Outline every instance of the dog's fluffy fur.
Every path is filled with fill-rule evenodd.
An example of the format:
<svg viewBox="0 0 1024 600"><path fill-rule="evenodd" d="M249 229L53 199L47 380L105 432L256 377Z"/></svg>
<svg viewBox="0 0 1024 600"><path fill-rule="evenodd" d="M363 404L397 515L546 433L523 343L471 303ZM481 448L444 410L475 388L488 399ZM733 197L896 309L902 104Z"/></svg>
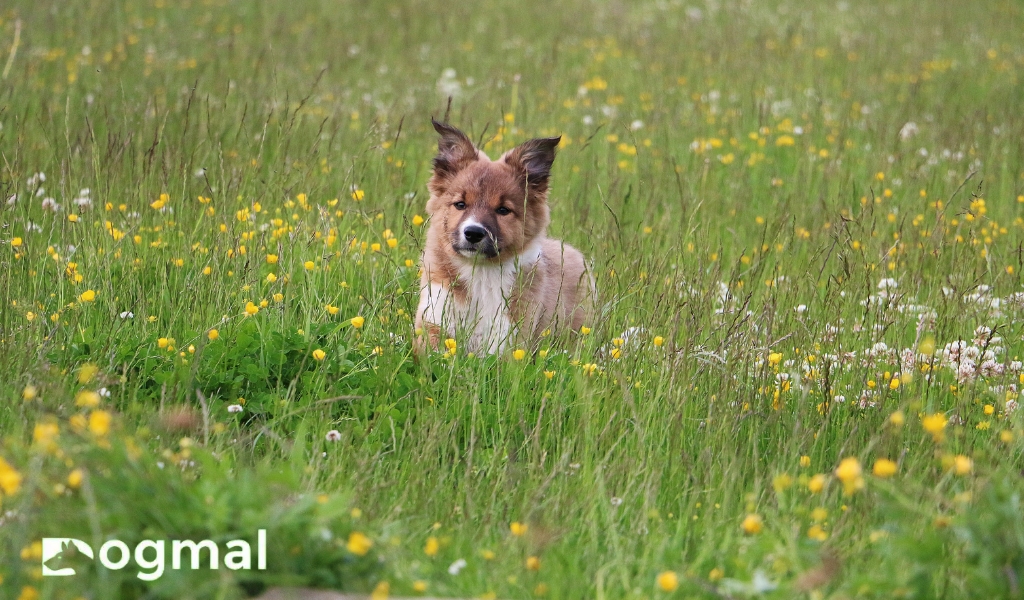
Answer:
<svg viewBox="0 0 1024 600"><path fill-rule="evenodd" d="M492 161L457 128L433 121L440 138L432 176L428 185L431 196L426 207L430 220L422 261L421 297L416 318L419 348L430 347L436 349L444 338L453 337L470 352L495 354L514 344L533 346L545 330L579 329L584 323L593 300L593 281L582 254L567 244L545 237L550 215L547 202L549 174L560 137L530 140Z"/></svg>

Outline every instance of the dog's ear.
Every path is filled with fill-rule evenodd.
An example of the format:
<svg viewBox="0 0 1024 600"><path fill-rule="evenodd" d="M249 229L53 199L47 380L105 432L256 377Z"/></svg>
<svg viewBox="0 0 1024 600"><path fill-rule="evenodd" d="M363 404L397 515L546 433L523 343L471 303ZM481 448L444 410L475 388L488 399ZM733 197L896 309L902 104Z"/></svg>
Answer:
<svg viewBox="0 0 1024 600"><path fill-rule="evenodd" d="M525 181L531 191L541 194L547 190L551 167L555 158L555 150L561 140L561 136L550 138L538 138L527 141L505 154L505 162L513 168Z"/></svg>
<svg viewBox="0 0 1024 600"><path fill-rule="evenodd" d="M440 136L438 143L438 153L433 162L434 175L430 185L438 192L443 192L444 184L446 180L460 171L478 158L477 150L467 136L460 130L447 124L431 119L434 128Z"/></svg>

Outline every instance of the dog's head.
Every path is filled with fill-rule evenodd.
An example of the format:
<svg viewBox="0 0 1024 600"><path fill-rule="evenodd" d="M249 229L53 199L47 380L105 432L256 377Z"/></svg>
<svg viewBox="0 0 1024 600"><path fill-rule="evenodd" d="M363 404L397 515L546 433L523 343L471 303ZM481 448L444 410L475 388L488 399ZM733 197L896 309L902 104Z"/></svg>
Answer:
<svg viewBox="0 0 1024 600"><path fill-rule="evenodd" d="M544 235L549 221L549 211L547 203L548 179L560 137L529 140L493 161L475 147L464 133L453 127L432 120L434 128L439 134L438 154L433 161L433 172L429 184L431 195L426 208L431 217L431 227L450 245L451 253L467 259L502 261L518 255L535 239Z"/></svg>

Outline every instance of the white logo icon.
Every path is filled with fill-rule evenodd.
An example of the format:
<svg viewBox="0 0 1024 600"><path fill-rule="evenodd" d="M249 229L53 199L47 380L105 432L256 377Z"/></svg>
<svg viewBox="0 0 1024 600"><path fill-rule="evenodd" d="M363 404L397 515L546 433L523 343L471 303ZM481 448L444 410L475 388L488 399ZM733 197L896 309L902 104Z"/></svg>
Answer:
<svg viewBox="0 0 1024 600"><path fill-rule="evenodd" d="M62 560L77 552L90 559L95 558L92 549L87 543L80 540L71 538L42 538L42 576L69 576L77 574L75 569L70 567L57 568L61 565ZM46 565L49 561L51 566Z"/></svg>

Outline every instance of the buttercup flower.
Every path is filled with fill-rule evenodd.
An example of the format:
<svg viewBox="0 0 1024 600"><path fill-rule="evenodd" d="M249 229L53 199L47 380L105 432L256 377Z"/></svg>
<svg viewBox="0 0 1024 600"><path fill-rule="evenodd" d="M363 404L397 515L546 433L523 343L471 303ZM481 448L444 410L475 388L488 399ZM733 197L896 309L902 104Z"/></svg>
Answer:
<svg viewBox="0 0 1024 600"><path fill-rule="evenodd" d="M744 519L741 526L744 532L749 535L755 535L761 532L763 528L763 518L757 514L748 514Z"/></svg>
<svg viewBox="0 0 1024 600"><path fill-rule="evenodd" d="M656 581L658 588L666 592L671 592L677 590L679 583L679 579L677 574L673 571L664 571L657 576Z"/></svg>
<svg viewBox="0 0 1024 600"><path fill-rule="evenodd" d="M889 478L897 472L897 465L894 461L883 458L878 460L874 463L873 470L873 474L878 477L883 478Z"/></svg>
<svg viewBox="0 0 1024 600"><path fill-rule="evenodd" d="M349 536L346 546L349 552L358 556L365 556L373 546L373 541L365 535L359 532L352 532Z"/></svg>
<svg viewBox="0 0 1024 600"><path fill-rule="evenodd" d="M862 468L859 460L853 457L849 457L842 460L835 471L836 476L843 484L845 494L849 495L864 487L864 481L862 475Z"/></svg>

